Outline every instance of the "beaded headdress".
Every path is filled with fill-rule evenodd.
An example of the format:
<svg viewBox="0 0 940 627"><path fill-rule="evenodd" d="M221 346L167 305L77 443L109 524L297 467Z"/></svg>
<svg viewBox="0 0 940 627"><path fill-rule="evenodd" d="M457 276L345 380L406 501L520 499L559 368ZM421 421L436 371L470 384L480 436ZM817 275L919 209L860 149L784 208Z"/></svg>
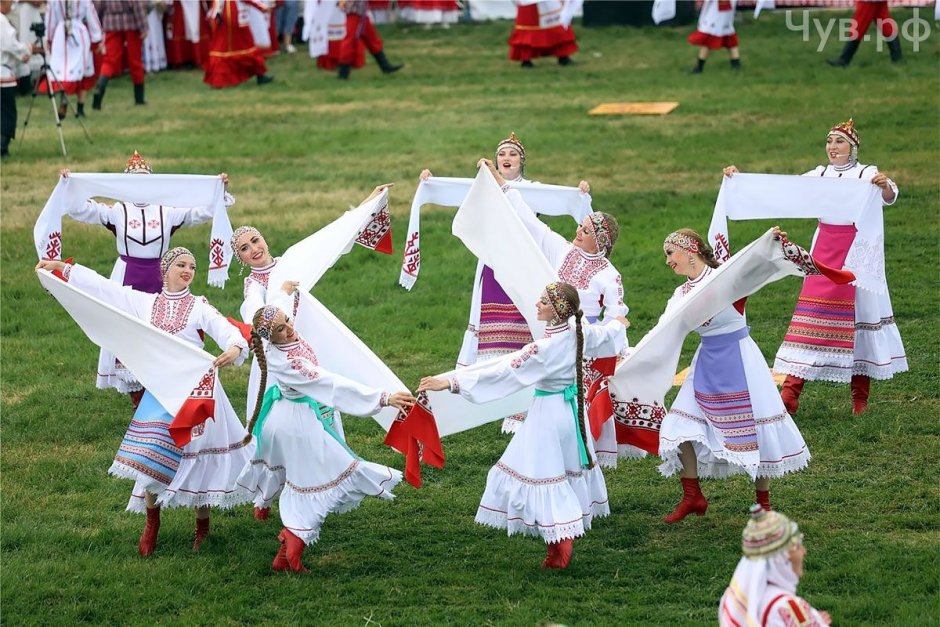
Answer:
<svg viewBox="0 0 940 627"><path fill-rule="evenodd" d="M254 327L259 336L266 340L270 341L274 330L274 322L281 311L279 308L273 305L267 305L260 310L260 316L256 313L257 322Z"/></svg>
<svg viewBox="0 0 940 627"><path fill-rule="evenodd" d="M689 253L698 254L701 252L699 244L693 237L679 231L676 231L667 236L663 244L664 249L668 246L674 247Z"/></svg>
<svg viewBox="0 0 940 627"><path fill-rule="evenodd" d="M556 320L565 321L575 314L574 307L564 296L560 289L561 283L554 282L547 285L545 289L550 305L554 311Z"/></svg>
<svg viewBox="0 0 940 627"><path fill-rule="evenodd" d="M797 524L779 512L765 510L760 504L756 504L751 507L750 512L751 517L742 533L742 549L744 556L750 559L757 559L769 557L788 549L793 545L801 542L803 536L799 532Z"/></svg>
<svg viewBox="0 0 940 627"><path fill-rule="evenodd" d="M195 258L191 252L187 248L181 247L174 247L168 251L161 257L160 266L161 276L165 276L169 268L178 257L183 256L188 256L193 258L195 264Z"/></svg>
<svg viewBox="0 0 940 627"><path fill-rule="evenodd" d="M600 212L593 212L589 217L593 232L599 251L609 257L609 255L613 246L611 230L604 214Z"/></svg>
<svg viewBox="0 0 940 627"><path fill-rule="evenodd" d="M151 174L152 170L149 164L143 159L136 149L133 154L127 162L123 173L140 174Z"/></svg>
<svg viewBox="0 0 940 627"><path fill-rule="evenodd" d="M245 225L238 228L234 231L230 241L231 247L236 257L239 261L241 263L238 253L237 247L239 239L244 235L248 233L253 233L261 236L260 231L254 227L249 225Z"/></svg>
<svg viewBox="0 0 940 627"><path fill-rule="evenodd" d="M860 141L854 125L854 121L851 117L848 121L833 126L829 131L827 135L837 135L842 137L852 145L856 149L860 146Z"/></svg>
<svg viewBox="0 0 940 627"><path fill-rule="evenodd" d="M518 150L521 158L520 161L521 168L524 169L525 161L525 148L514 132L511 132L509 137L499 142L495 151L495 155L498 156L499 151L505 146L509 146Z"/></svg>

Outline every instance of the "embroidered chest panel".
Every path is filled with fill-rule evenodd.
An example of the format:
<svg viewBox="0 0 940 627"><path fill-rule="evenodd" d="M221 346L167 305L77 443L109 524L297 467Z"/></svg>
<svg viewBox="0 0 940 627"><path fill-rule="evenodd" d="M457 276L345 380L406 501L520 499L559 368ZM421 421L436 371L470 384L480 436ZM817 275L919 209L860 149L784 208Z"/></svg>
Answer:
<svg viewBox="0 0 940 627"><path fill-rule="evenodd" d="M579 290L584 290L588 288L591 280L609 264L606 258L585 258L577 248L573 248L566 256L558 272L559 278Z"/></svg>
<svg viewBox="0 0 940 627"><path fill-rule="evenodd" d="M287 360L293 363L294 362L300 360L306 360L315 366L319 366L319 363L315 353L310 345L306 341L301 339L289 348L287 349L286 354Z"/></svg>
<svg viewBox="0 0 940 627"><path fill-rule="evenodd" d="M191 293L179 298L167 298L165 294L160 293L154 303L151 316L151 324L156 327L174 335L180 333L187 325L197 299Z"/></svg>
<svg viewBox="0 0 940 627"><path fill-rule="evenodd" d="M270 274L270 272L259 273L257 272L251 272L248 277L246 277L244 281L243 298L247 298L250 286L254 282L262 286L267 291Z"/></svg>
<svg viewBox="0 0 940 627"><path fill-rule="evenodd" d="M124 231L124 236L128 242L132 242L142 246L148 246L155 243L159 243L163 253L166 235L163 206L151 205L140 206L124 202L123 207L125 216Z"/></svg>

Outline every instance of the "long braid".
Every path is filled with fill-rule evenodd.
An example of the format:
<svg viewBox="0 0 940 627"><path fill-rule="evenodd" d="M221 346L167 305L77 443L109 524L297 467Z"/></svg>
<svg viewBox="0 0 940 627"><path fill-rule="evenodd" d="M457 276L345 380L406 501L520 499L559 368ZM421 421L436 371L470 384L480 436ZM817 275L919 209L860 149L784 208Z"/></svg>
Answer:
<svg viewBox="0 0 940 627"><path fill-rule="evenodd" d="M578 423L582 438L585 444L585 448L588 461L588 468L592 469L595 463L589 451L588 444L588 436L586 424L587 418L584 411L584 400L583 365L583 338L582 323L583 311L579 308L575 314L576 346L576 365L577 401L577 406L579 418Z"/></svg>
<svg viewBox="0 0 940 627"><path fill-rule="evenodd" d="M260 335L252 327L251 336L252 350L260 370L261 375L257 397L253 413L248 423L247 428L248 432L243 441L246 445L252 440L252 432L260 412L264 395L266 391L267 375L267 364L262 342Z"/></svg>

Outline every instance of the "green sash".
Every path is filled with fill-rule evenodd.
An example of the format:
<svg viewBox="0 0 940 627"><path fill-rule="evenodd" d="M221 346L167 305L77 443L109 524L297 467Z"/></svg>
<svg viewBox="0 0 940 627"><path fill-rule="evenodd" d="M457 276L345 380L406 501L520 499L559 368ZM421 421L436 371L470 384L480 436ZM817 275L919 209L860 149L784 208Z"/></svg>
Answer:
<svg viewBox="0 0 940 627"><path fill-rule="evenodd" d="M271 408L276 401L285 400L296 403L303 403L308 405L314 412L327 434L335 440L351 455L357 459L362 459L348 447L345 441L333 428L333 409L321 405L313 399L307 396L302 396L298 398L287 398L283 396L278 385L273 385L266 392L262 400L262 404L258 418L252 432L257 442L257 453L260 458L261 446L261 435L263 431L263 427ZM332 410L327 413L326 409Z"/></svg>
<svg viewBox="0 0 940 627"><path fill-rule="evenodd" d="M577 408L577 384L573 383L562 390L553 392L537 389L535 391L535 397L548 396L562 394L571 407L575 425L575 431L577 436L580 459L582 466L588 467L588 458L585 443L582 437Z"/></svg>

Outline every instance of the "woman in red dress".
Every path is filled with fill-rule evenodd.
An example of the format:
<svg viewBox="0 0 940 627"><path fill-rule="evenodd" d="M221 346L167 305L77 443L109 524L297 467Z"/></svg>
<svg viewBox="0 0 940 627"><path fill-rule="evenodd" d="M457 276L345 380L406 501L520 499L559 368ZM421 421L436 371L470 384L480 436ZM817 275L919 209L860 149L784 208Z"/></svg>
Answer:
<svg viewBox="0 0 940 627"><path fill-rule="evenodd" d="M205 71L204 82L215 88L220 88L239 85L255 75L258 85L273 82L273 77L266 74L267 69L263 56L255 45L248 23L248 4L267 12L268 6L256 0L215 0L208 13L212 30L210 51Z"/></svg>
<svg viewBox="0 0 940 627"><path fill-rule="evenodd" d="M537 57L556 56L559 64L565 66L571 63L570 55L578 51L574 30L570 27L562 24L563 1L555 0L542 0L536 3L518 4L516 21L508 42L510 47L509 58L514 61L520 61L523 68L533 68L532 59Z"/></svg>

